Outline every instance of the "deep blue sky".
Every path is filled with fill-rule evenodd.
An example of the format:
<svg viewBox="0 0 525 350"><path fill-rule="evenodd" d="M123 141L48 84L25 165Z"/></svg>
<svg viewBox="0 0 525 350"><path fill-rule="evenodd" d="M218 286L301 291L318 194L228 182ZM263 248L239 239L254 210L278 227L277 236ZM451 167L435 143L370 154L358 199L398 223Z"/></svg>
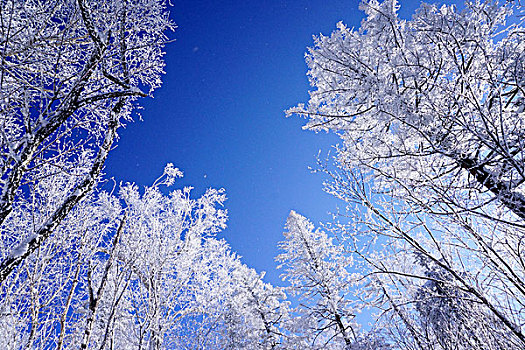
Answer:
<svg viewBox="0 0 525 350"><path fill-rule="evenodd" d="M244 262L260 271L267 271L267 280L278 284L278 273L274 260L287 215L292 208L315 222L329 220L328 211L334 211L339 202L322 191L323 176L309 172L308 166L315 166L315 158L320 150L324 156L339 139L334 135L316 133L301 130L304 120L284 117L284 110L307 100L309 87L303 53L313 44L312 35L322 33L327 35L333 31L338 20L357 28L363 16L356 0L214 0L172 0L171 17L179 28L169 36L177 40L166 48L166 73L163 87L155 92L155 98L143 102L143 122L135 122L120 131L121 140L108 159L106 173L120 181L131 181L143 186L150 184L161 174L166 163L171 162L184 171L185 176L177 185L194 185L194 196L200 195L208 187L225 188L229 199L225 206L229 212L228 228L221 234L242 257ZM402 2L402 14L406 18L420 2Z"/></svg>

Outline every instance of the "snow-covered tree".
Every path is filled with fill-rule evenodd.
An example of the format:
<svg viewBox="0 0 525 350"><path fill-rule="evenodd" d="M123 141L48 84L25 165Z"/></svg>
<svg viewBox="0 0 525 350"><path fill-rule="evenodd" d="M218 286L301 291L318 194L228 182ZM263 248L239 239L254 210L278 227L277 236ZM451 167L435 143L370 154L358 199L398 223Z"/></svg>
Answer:
<svg viewBox="0 0 525 350"><path fill-rule="evenodd" d="M237 338L242 340L243 346L229 346L235 349L245 348L248 349L274 349L283 348L284 338L287 336L284 333L284 325L290 318L288 303L285 301L286 297L285 291L280 287L276 287L262 281L264 274L258 274L252 269L242 264L237 260L237 267L233 269L231 274L233 279L235 296L232 300L231 310L235 312L233 319Z"/></svg>
<svg viewBox="0 0 525 350"><path fill-rule="evenodd" d="M341 23L330 36L319 36L307 56L310 80L313 87L308 105L290 109L288 113L296 113L310 118L306 128L317 130L337 130L345 143L338 157L348 168L357 167L372 177L377 188L392 190L398 197L418 195L420 205L437 206L445 212L445 205L460 210L470 210L480 215L494 216L482 209L496 201L512 214L507 220L525 220L525 202L521 188L524 182L523 116L525 99L523 87L525 74L524 33L519 16L511 14L522 9L510 2L501 5L493 1L466 2L466 10L459 11L453 6L422 5L410 21L400 19L397 13L399 6L396 0L379 1L364 1L361 6L367 16L359 30L349 29Z"/></svg>
<svg viewBox="0 0 525 350"><path fill-rule="evenodd" d="M167 39L163 33L172 27L163 0L118 0L104 1L82 0L30 0L26 1L8 0L2 2L0 14L0 40L2 44L0 64L0 113L2 117L0 143L0 227L3 244L11 249L3 249L0 258L0 282L5 280L10 273L45 241L70 211L96 184L105 160L117 136L117 128L130 118L136 99L147 96L161 84L160 77L163 72L162 48ZM31 229L10 230L7 222L17 209L31 205L36 201L47 201L46 215L30 223ZM40 180L50 177L64 187L60 197L47 199L45 193L39 193L42 198L35 198Z"/></svg>
<svg viewBox="0 0 525 350"><path fill-rule="evenodd" d="M520 286L521 267L513 260L510 249L505 249L504 243L510 242L505 236L506 230L485 220L480 222L467 215L443 216L421 211L417 208L375 192L355 173L341 167L338 174L331 172L334 181L327 185L327 190L348 203L344 216L350 218L350 223L337 225L346 251L352 253L368 281L358 294L362 297L362 302L382 310L377 327L390 332L390 336L401 348L414 349L434 349L438 342L428 332L436 325L423 320L431 313L435 315L440 313L428 307L417 309L415 305L422 305L421 298L431 300L430 304L450 297L437 293L438 289L431 289L439 285L442 290L458 296L453 302L471 311L453 316L442 310L445 319L455 319L471 322L474 308L477 313L477 329L489 335L483 343L487 345L489 339L504 340L489 348L506 348L507 343L519 348L522 343L520 325L524 317L521 306L522 302ZM456 335L453 331L441 334L448 334L450 338L440 338L444 344L451 344ZM467 324L457 324L453 327L473 327Z"/></svg>
<svg viewBox="0 0 525 350"><path fill-rule="evenodd" d="M349 271L352 267L352 258L344 254L340 245L334 244L333 239L319 229L315 230L313 224L301 215L291 211L286 223L285 240L280 243L280 247L283 252L276 259L286 271L282 275L283 280L290 284L288 291L299 298L301 305L295 310L296 316L291 325L292 335L288 341L290 347L320 349L339 349L349 348L356 338L357 325L354 321L355 311L350 299L352 288L359 276Z"/></svg>
<svg viewBox="0 0 525 350"><path fill-rule="evenodd" d="M425 283L419 287L415 294L415 308L418 314L418 326L430 341L429 348L432 344L442 349L510 349L519 346L510 331L497 319L481 304L477 302L459 286L453 283L454 278L451 274L427 259L422 255L418 262L424 269L424 275L427 279Z"/></svg>
<svg viewBox="0 0 525 350"><path fill-rule="evenodd" d="M347 202L347 225L337 223L347 251L364 264L363 271L368 282L359 294L364 302L380 309L376 328L382 330L391 346L404 349L469 348L490 349L521 348L525 346L525 314L522 309L525 298L525 270L523 250L525 203L523 195L525 160L523 127L525 104L525 32L522 25L523 9L519 2L510 1L500 4L493 1L467 2L461 11L454 6L422 4L410 21L398 17L399 4L394 0L379 1L372 0L361 3L366 15L359 30L350 29L341 23L331 35L318 37L307 55L310 81L313 87L308 104L289 109L289 114L298 114L309 118L306 129L337 131L342 141L336 156L336 170L324 168L333 179L326 191Z"/></svg>
<svg viewBox="0 0 525 350"><path fill-rule="evenodd" d="M191 188L176 189L165 195L162 188L172 185L181 172L169 163L164 173L154 184L141 190L134 184L121 185L118 195L101 191L84 198L41 245L2 283L0 291L0 347L4 349L46 349L51 348L112 349L116 348L135 349L267 349L276 348L281 342L280 323L287 319L288 305L281 290L262 281L262 276L242 263L225 241L216 239L215 235L225 227L226 211L220 207L225 199L224 190L209 189L200 198L192 199ZM42 214L22 208L18 215L8 217L14 230L24 227L26 218ZM42 190L54 192L55 182L41 181ZM45 202L35 207L43 211Z"/></svg>

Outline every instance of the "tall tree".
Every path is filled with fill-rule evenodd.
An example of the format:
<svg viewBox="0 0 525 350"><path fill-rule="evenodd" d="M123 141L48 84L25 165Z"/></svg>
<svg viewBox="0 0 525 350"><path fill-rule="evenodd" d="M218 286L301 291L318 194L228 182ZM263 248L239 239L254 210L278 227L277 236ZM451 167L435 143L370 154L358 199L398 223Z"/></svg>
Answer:
<svg viewBox="0 0 525 350"><path fill-rule="evenodd" d="M4 243L10 247L0 257L0 282L4 281L11 272L43 243L72 209L96 184L106 158L117 136L117 129L123 122L130 121L135 99L150 95L160 84L160 77L163 72L162 47L167 40L163 32L173 27L168 18L163 0L130 1L126 0L96 1L89 0L25 1L8 0L1 3L0 18L0 109L2 116L0 136L0 228ZM36 189L43 177L53 177L65 187L60 199L47 207L48 213L29 230L10 231L6 222L15 209L34 203Z"/></svg>
<svg viewBox="0 0 525 350"><path fill-rule="evenodd" d="M353 286L358 276L349 272L352 265L352 259L344 254L341 246L333 243L332 239L324 232L320 230L315 230L313 225L303 216L291 211L286 223L285 240L280 243L282 253L275 259L281 263L280 267L286 269L281 278L290 283L289 292L293 295L299 297L301 304L296 310L297 316L294 321L290 347L297 346L305 348L323 349L327 347L334 348L345 348L350 346L356 338L357 325L353 320L355 316L355 311L351 304L350 295Z"/></svg>
<svg viewBox="0 0 525 350"><path fill-rule="evenodd" d="M358 31L350 29L339 23L336 31L329 36L319 36L307 56L310 80L314 88L307 106L301 105L288 111L309 117L306 128L338 130L344 142L338 158L350 168L355 167L372 176L377 187L390 189L399 197L418 195L414 200L425 206L437 206L444 212L447 205L458 210L470 210L480 215L493 217L490 211L482 210L496 201L514 215L504 217L508 220L525 220L525 201L521 192L524 179L523 127L525 62L523 44L524 40L518 7L511 2L501 5L492 1L466 3L465 11L457 11L455 7L422 4L410 22L400 19L397 13L399 7L396 0L382 1L365 1L361 6L368 16ZM518 16L512 16L513 11L518 11Z"/></svg>
<svg viewBox="0 0 525 350"><path fill-rule="evenodd" d="M336 155L336 170L327 170L334 180L326 189L346 202L350 224L342 229L346 249L365 262L368 285L361 295L370 295L369 303L383 310L379 322L389 333L390 339L397 347L410 349L459 348L501 349L525 346L523 303L525 299L525 268L522 249L525 224L525 201L523 195L525 161L523 128L525 92L523 9L518 2L468 1L460 12L455 6L421 5L410 21L398 17L399 4L394 0L381 1L364 1L361 6L366 15L359 30L350 29L341 23L330 36L319 36L307 55L310 80L313 87L308 104L289 109L289 114L298 114L309 118L306 128L337 131L343 143ZM471 323L474 316L479 323L476 327ZM463 331L458 338L453 329Z"/></svg>

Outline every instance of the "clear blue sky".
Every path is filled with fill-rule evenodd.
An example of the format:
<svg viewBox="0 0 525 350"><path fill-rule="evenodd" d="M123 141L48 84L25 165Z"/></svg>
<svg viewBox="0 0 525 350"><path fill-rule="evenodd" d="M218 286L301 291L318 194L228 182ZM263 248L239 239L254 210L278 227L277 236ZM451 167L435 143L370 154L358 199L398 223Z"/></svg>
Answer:
<svg viewBox="0 0 525 350"><path fill-rule="evenodd" d="M312 35L322 33L327 35L333 31L338 20L357 28L363 16L356 0L172 0L171 17L179 28L169 36L177 40L166 48L166 71L163 87L155 92L155 98L143 102L143 122L135 122L120 131L121 139L107 161L106 173L120 181L131 181L143 186L150 184L160 175L166 163L171 162L184 171L185 176L177 185L194 185L194 196L200 195L208 187L225 188L229 199L225 205L229 212L228 228L218 236L225 238L249 266L268 272L266 280L279 285L274 259L288 213L292 209L308 217L314 222L330 220L329 212L335 210L340 203L322 191L323 175L310 173L307 166L315 166L315 158L320 150L324 156L339 139L334 135L315 133L301 130L304 120L284 117L284 110L307 100L309 87L304 59L305 49L313 44ZM419 2L402 2L402 17L409 17Z"/></svg>

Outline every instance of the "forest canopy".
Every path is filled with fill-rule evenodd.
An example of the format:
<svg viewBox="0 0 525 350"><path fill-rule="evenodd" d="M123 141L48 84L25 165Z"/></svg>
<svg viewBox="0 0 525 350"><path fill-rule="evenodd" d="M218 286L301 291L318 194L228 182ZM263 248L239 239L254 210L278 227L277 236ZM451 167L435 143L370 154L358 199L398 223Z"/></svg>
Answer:
<svg viewBox="0 0 525 350"><path fill-rule="evenodd" d="M189 186L177 186L184 173L169 162L159 178L144 189L133 183L116 183L103 177L104 164L115 145L119 128L132 121L140 102L161 86L165 45L174 45L167 36L174 29L164 0L95 0L25 1L9 0L1 3L0 148L0 347L7 349L453 349L517 349L525 347L525 38L523 6L518 2L474 1L463 6L422 4L410 20L400 18L398 1L363 0L360 7L366 16L357 30L340 22L330 36L318 35L305 55L311 89L308 101L289 109L286 115L306 118L306 130L334 132L341 140L332 159L319 160L318 170L326 175L325 191L344 203L332 220L318 225L291 209L276 258L283 283L275 286L265 281L263 273L248 267L218 234L226 228L225 190L211 188L196 196ZM362 324L360 313L371 315L372 325Z"/></svg>

